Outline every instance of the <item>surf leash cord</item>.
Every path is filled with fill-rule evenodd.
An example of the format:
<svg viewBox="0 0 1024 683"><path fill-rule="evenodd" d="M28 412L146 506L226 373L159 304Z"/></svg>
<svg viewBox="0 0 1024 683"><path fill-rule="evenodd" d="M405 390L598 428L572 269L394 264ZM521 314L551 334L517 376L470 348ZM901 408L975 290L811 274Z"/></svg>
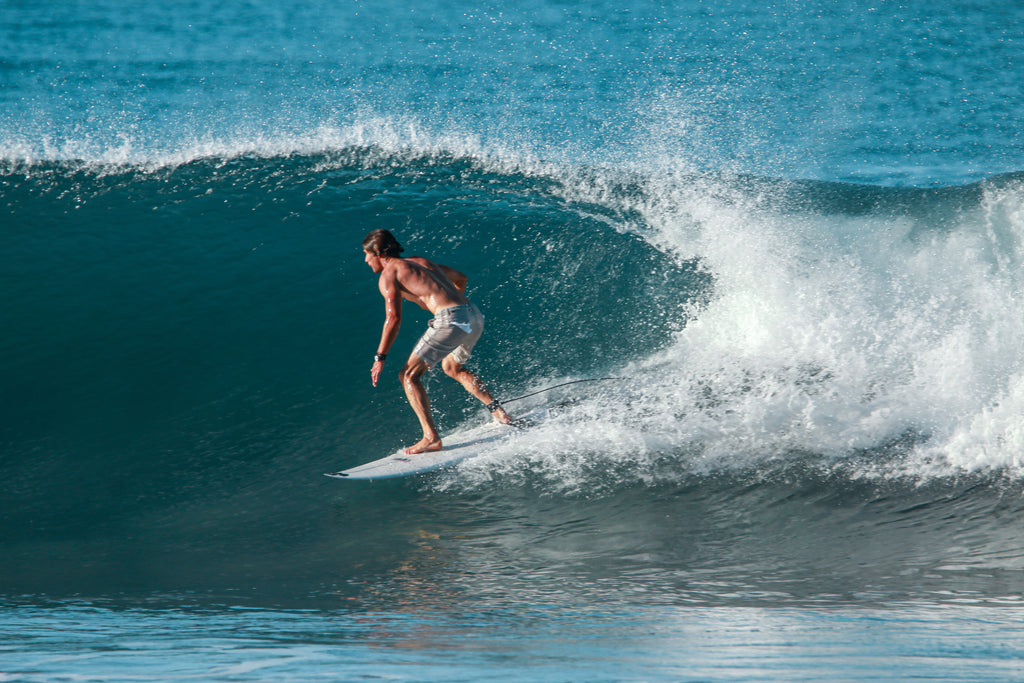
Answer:
<svg viewBox="0 0 1024 683"><path fill-rule="evenodd" d="M604 377L600 378L596 378L580 379L566 382L555 385L514 398L505 400L500 403L504 404L514 402L559 388L570 385L588 382L595 382L617 380L624 380L627 378L619 377Z"/></svg>

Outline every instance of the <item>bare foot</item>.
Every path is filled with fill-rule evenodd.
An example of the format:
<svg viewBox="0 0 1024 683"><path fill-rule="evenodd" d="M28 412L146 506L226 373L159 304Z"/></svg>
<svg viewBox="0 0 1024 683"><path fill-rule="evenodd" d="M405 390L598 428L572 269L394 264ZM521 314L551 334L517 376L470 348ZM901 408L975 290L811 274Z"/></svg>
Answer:
<svg viewBox="0 0 1024 683"><path fill-rule="evenodd" d="M438 451L442 449L442 442L440 438L433 438L425 437L420 441L404 451L405 454L412 455L427 452Z"/></svg>

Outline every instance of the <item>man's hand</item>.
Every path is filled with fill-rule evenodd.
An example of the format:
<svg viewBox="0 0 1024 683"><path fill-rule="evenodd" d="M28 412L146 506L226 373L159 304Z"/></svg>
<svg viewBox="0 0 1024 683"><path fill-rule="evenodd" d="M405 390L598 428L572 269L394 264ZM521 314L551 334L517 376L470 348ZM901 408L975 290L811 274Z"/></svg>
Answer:
<svg viewBox="0 0 1024 683"><path fill-rule="evenodd" d="M372 366L371 371L371 379L374 387L377 387L378 380L384 366L384 362L375 360Z"/></svg>

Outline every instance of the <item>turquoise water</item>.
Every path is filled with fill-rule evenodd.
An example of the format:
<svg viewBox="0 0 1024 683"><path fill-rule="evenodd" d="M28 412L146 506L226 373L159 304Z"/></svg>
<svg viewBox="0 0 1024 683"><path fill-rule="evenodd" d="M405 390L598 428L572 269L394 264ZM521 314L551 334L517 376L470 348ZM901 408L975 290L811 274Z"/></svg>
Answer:
<svg viewBox="0 0 1024 683"><path fill-rule="evenodd" d="M582 609L495 611L478 614L363 614L226 610L194 613L168 609L106 609L95 606L69 606L57 609L36 608L5 617L0 623L5 639L5 680L48 681L75 671L76 680L142 680L299 681L372 679L478 681L497 680L856 681L873 680L1007 681L1021 678L1020 651L1006 642L1021 639L1021 607L1002 606L999 612L1006 621L992 622L992 610L963 606L941 614L904 604L893 610L813 610L721 608L688 608L620 613Z"/></svg>
<svg viewBox="0 0 1024 683"><path fill-rule="evenodd" d="M0 527L0 680L317 680L379 676L408 680L1022 680L1024 321L1024 109L1017 66L1024 56L1023 11L996 1L908 9L891 3L677 3L468 5L456 3L206 3L138 7L112 2L0 5ZM469 273L469 294L488 317L471 365L506 402L566 382L591 379L507 403L513 412L568 402L557 417L487 456L426 477L357 485L320 476L390 453L420 436L395 374L428 318L410 306L380 387L367 381L384 311L359 243L372 228L390 228L408 248ZM439 372L426 380L443 434L485 422L484 410Z"/></svg>

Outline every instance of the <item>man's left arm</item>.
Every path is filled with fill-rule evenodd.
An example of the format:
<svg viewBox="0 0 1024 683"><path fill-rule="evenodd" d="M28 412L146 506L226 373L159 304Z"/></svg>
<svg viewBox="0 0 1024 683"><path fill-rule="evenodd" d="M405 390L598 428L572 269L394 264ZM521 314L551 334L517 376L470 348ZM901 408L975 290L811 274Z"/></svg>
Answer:
<svg viewBox="0 0 1024 683"><path fill-rule="evenodd" d="M438 264L438 266L441 270L449 279L461 293L465 294L468 281L468 276L463 273L445 265Z"/></svg>

